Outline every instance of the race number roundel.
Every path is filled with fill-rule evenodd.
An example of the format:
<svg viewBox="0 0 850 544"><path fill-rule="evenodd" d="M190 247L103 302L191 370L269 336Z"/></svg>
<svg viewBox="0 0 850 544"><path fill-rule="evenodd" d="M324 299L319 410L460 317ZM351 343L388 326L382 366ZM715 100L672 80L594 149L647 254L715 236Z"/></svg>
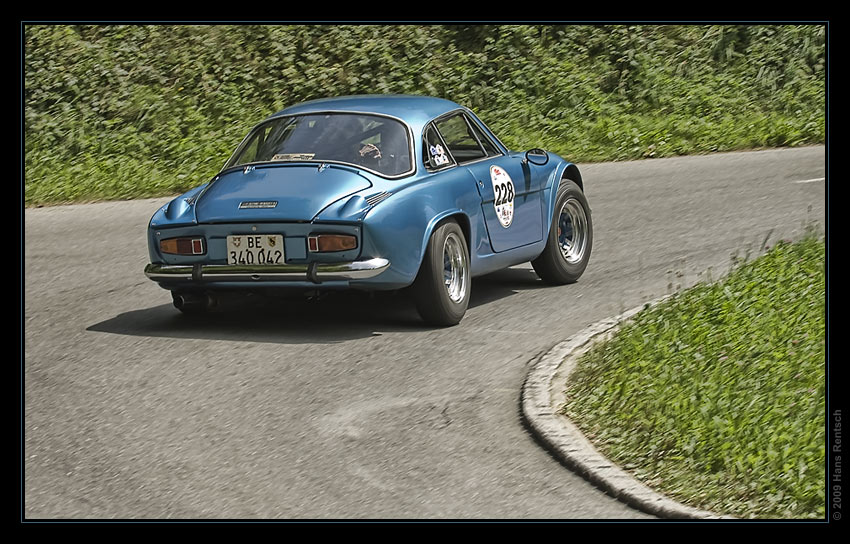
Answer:
<svg viewBox="0 0 850 544"><path fill-rule="evenodd" d="M504 228L508 228L512 223L514 212L514 200L515 192L513 183L508 173L498 166L490 166L490 175L495 195L494 206L497 217L500 223Z"/></svg>

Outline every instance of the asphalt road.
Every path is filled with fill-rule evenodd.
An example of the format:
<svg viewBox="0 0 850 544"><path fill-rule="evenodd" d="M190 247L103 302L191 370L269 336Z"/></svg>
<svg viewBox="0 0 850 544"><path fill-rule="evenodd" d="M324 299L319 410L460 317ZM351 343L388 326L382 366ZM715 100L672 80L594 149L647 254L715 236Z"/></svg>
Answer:
<svg viewBox="0 0 850 544"><path fill-rule="evenodd" d="M145 278L145 229L149 218L165 198L25 210L24 345L24 517L29 518L273 518L458 518L462 519L649 518L602 492L562 466L537 445L520 423L519 393L530 359L590 324L674 290L727 272L733 254L758 254L763 242L801 236L807 222L825 228L825 148L803 148L582 166L596 231L590 266L577 285L544 287L528 264L473 280L471 305L461 325L443 330L424 327L406 295L341 294L316 301L228 301L225 312L194 322L172 308L169 293Z"/></svg>

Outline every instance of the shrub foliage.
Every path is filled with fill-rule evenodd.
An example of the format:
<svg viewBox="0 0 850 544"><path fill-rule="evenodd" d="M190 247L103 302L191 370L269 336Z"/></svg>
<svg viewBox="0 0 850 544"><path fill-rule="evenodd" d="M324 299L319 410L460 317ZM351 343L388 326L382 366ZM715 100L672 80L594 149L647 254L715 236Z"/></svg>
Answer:
<svg viewBox="0 0 850 544"><path fill-rule="evenodd" d="M180 192L212 176L251 126L274 111L304 100L337 95L380 93L423 94L448 98L473 108L514 149L543 146L576 161L624 159L769 146L790 146L824 141L825 26L787 26L688 26L360 25L241 26L207 25L32 25L24 27L25 141L25 202L31 204L105 198L127 198Z"/></svg>

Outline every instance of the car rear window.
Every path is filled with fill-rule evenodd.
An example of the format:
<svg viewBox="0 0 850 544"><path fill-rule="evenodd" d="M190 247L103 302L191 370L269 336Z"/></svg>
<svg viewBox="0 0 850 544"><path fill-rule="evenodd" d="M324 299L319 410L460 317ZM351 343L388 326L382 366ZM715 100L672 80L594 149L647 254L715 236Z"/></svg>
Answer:
<svg viewBox="0 0 850 544"><path fill-rule="evenodd" d="M225 168L259 162L301 162L305 161L336 162L355 165L385 176L397 176L412 172L413 168L410 152L410 143L407 129L400 121L391 118L367 114L326 113L282 117L270 120L256 127L228 162Z"/></svg>

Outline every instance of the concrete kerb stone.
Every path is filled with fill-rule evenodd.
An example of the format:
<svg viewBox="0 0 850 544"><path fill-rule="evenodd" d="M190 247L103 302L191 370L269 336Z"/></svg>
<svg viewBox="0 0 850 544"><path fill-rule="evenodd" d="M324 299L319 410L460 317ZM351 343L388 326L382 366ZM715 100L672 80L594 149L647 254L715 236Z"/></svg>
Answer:
<svg viewBox="0 0 850 544"><path fill-rule="evenodd" d="M616 465L599 452L570 419L557 412L563 402L563 387L580 357L589 350L595 341L604 339L614 333L621 323L628 320L645 308L667 299L669 295L627 311L617 316L600 321L588 327L575 336L556 345L532 363L521 392L521 408L522 416L529 430L550 452L571 469L618 499L645 512L664 518L685 519L735 519L681 504L653 490Z"/></svg>

